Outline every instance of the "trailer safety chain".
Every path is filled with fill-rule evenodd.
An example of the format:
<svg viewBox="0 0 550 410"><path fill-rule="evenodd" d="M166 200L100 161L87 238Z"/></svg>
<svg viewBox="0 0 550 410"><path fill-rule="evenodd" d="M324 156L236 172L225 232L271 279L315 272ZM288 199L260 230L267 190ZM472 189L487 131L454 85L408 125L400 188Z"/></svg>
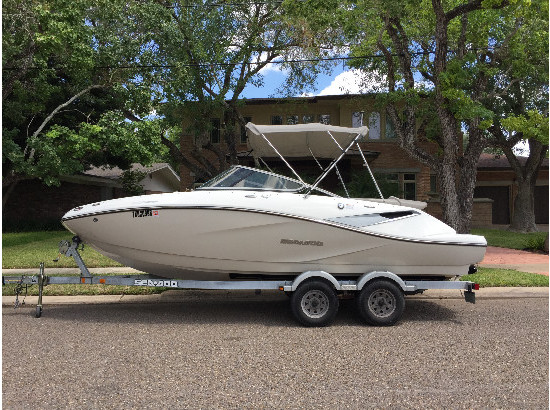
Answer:
<svg viewBox="0 0 550 410"><path fill-rule="evenodd" d="M20 282L16 285L15 290L15 294L16 298L14 304L14 309L16 309L20 306L25 305L25 300L28 294L28 284L25 284L25 294L21 303L19 300L19 296L22 292L23 288L23 283L22 283L25 277L24 275L23 275Z"/></svg>

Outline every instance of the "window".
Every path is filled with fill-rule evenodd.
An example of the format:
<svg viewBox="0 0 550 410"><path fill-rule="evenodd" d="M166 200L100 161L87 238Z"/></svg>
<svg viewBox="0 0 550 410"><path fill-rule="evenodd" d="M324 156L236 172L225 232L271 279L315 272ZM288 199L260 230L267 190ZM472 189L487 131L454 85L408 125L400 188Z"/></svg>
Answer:
<svg viewBox="0 0 550 410"><path fill-rule="evenodd" d="M353 112L352 115L352 126L353 128L357 128L363 126L363 112Z"/></svg>
<svg viewBox="0 0 550 410"><path fill-rule="evenodd" d="M240 142L242 143L246 143L247 141L246 127L242 126L241 125ZM245 121L245 123L251 122L252 121L252 117L248 116L243 117L243 118Z"/></svg>
<svg viewBox="0 0 550 410"><path fill-rule="evenodd" d="M198 189L244 189L265 190L288 191L296 191L303 188L303 184L298 181L275 174L246 167L239 166L235 166L209 181L201 185Z"/></svg>
<svg viewBox="0 0 550 410"><path fill-rule="evenodd" d="M385 197L394 196L404 199L411 200L416 200L416 173L384 173L382 174L378 174L377 181Z"/></svg>
<svg viewBox="0 0 550 410"><path fill-rule="evenodd" d="M393 196L391 195L401 197L400 193L401 193L402 190L400 189L399 182L399 174L397 173L392 173L388 174L385 174L384 180L387 185L387 188L390 192L384 195Z"/></svg>
<svg viewBox="0 0 550 410"><path fill-rule="evenodd" d="M431 175L430 176L430 192L436 193L437 191L437 175L433 174Z"/></svg>
<svg viewBox="0 0 550 410"><path fill-rule="evenodd" d="M211 119L211 125L212 127L210 133L210 141L214 144L219 144L220 142L220 120L216 118L215 119Z"/></svg>
<svg viewBox="0 0 550 410"><path fill-rule="evenodd" d="M372 112L369 116L368 126L369 128L368 138L372 140L376 140L380 139L380 113L378 112Z"/></svg>
<svg viewBox="0 0 550 410"><path fill-rule="evenodd" d="M390 117L386 115L385 138L390 139L394 139L396 136L395 131L395 127L393 122Z"/></svg>
<svg viewBox="0 0 550 410"><path fill-rule="evenodd" d="M331 124L330 114L320 114L318 118L319 118L319 120L318 122L322 124L329 125Z"/></svg>
<svg viewBox="0 0 550 410"><path fill-rule="evenodd" d="M412 173L406 173L404 174L403 175L403 198L409 200L416 200L416 174Z"/></svg>
<svg viewBox="0 0 550 410"><path fill-rule="evenodd" d="M271 117L271 125L282 125L283 123L283 117L280 115L275 115Z"/></svg>
<svg viewBox="0 0 550 410"><path fill-rule="evenodd" d="M306 114L302 117L304 125L305 124L309 123L313 123L315 122L314 115L308 114Z"/></svg>
<svg viewBox="0 0 550 410"><path fill-rule="evenodd" d="M298 115L288 115L287 118L287 124L290 125L294 125L299 123L299 119Z"/></svg>

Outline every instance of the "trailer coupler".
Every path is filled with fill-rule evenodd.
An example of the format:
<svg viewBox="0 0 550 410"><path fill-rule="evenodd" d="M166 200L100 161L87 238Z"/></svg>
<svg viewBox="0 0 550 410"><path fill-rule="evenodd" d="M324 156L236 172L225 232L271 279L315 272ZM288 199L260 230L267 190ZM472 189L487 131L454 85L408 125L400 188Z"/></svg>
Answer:
<svg viewBox="0 0 550 410"><path fill-rule="evenodd" d="M41 261L38 275L29 276L23 275L19 278L4 276L2 278L2 285L15 284L15 295L14 310L25 304L25 300L27 296L29 285L38 285L38 302L37 302L35 315L38 319L42 313L42 306L43 288L48 282L48 277L45 276L44 263ZM21 302L19 298L22 293L24 288L25 293Z"/></svg>

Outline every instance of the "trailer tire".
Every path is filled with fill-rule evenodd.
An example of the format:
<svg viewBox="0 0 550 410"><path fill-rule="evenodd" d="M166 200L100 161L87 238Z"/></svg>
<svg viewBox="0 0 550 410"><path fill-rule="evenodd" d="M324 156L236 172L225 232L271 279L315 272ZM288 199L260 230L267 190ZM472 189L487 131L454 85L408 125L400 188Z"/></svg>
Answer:
<svg viewBox="0 0 550 410"><path fill-rule="evenodd" d="M390 326L396 323L401 317L405 307L405 301L403 292L394 282L387 280L373 280L362 289L356 300L358 310L362 319L369 325L378 326Z"/></svg>
<svg viewBox="0 0 550 410"><path fill-rule="evenodd" d="M338 311L339 303L335 290L331 285L324 281L320 280L308 280L300 285L297 290L292 293L290 301L292 313L301 324L308 327L321 327L329 325L334 319Z"/></svg>

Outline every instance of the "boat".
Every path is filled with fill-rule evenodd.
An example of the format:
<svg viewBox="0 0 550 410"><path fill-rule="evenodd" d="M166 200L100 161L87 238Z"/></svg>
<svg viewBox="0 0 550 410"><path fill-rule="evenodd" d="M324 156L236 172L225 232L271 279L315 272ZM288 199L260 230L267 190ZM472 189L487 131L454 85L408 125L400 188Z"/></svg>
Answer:
<svg viewBox="0 0 550 410"><path fill-rule="evenodd" d="M83 242L117 262L160 277L195 280L233 280L292 277L308 271L324 271L338 278L356 278L370 271L387 271L408 279L448 280L471 272L472 266L483 259L487 245L484 236L457 234L454 229L414 206L405 206L383 197L373 200L338 196L320 187L321 182L333 171L340 177L337 163L353 149L356 155L362 155L368 173L373 176L358 142L368 134L368 127L350 128L319 124L281 125L257 125L249 122L246 127L251 151L256 167L235 165L191 192L177 192L121 198L93 203L76 207L63 216L62 223ZM319 177L312 183L306 183L286 159L302 157L306 154L314 158L321 169ZM264 158L278 157L289 170L290 177L270 170ZM322 167L319 158L330 159L330 164Z"/></svg>

